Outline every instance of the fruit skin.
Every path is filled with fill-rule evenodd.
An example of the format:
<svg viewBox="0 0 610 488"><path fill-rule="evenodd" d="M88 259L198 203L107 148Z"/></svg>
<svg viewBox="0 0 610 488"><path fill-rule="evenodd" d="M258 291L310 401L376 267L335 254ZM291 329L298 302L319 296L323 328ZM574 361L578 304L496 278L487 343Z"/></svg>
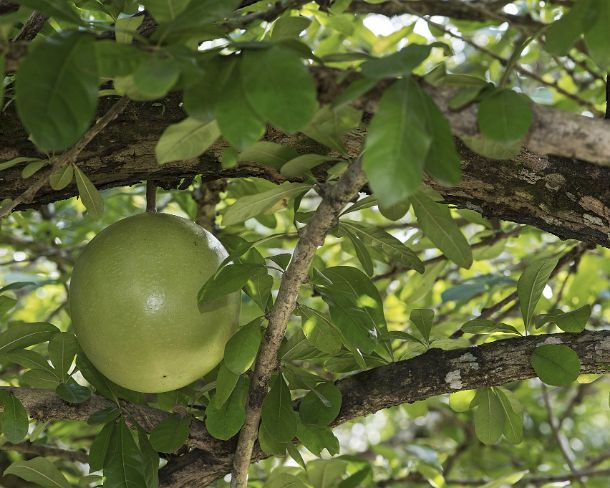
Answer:
<svg viewBox="0 0 610 488"><path fill-rule="evenodd" d="M98 370L119 385L132 390L148 393L170 391L191 383L214 368L223 358L225 344L237 328L241 295L234 293L199 307L197 297L199 290L227 256L226 250L214 236L191 221L168 214L140 214L119 221L106 228L87 245L75 264L70 285L70 311L76 334L83 351Z"/></svg>

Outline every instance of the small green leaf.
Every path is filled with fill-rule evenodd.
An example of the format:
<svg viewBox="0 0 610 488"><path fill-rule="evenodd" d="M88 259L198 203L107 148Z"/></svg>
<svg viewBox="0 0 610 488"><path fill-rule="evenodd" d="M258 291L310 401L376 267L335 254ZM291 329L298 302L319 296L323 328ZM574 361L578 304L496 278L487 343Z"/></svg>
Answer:
<svg viewBox="0 0 610 488"><path fill-rule="evenodd" d="M90 415L86 422L90 425L94 425L105 424L112 422L121 414L117 407L109 407L104 409L97 411Z"/></svg>
<svg viewBox="0 0 610 488"><path fill-rule="evenodd" d="M188 438L192 419L188 416L183 417L173 413L164 419L154 428L150 434L150 442L156 451L160 452L169 453L175 452L185 443Z"/></svg>
<svg viewBox="0 0 610 488"><path fill-rule="evenodd" d="M48 360L40 354L34 351L26 349L14 351L0 355L0 360L4 362L4 360L18 364L27 369L43 369L54 373L53 368L48 364Z"/></svg>
<svg viewBox="0 0 610 488"><path fill-rule="evenodd" d="M271 36L271 41L279 41L287 39L298 38L301 32L306 29L312 23L310 18L299 16L282 16L274 24Z"/></svg>
<svg viewBox="0 0 610 488"><path fill-rule="evenodd" d="M75 173L75 177L79 195L83 204L92 218L96 220L102 218L104 211L104 202L102 197L98 190L84 173L75 165L73 165Z"/></svg>
<svg viewBox="0 0 610 488"><path fill-rule="evenodd" d="M302 325L303 331L309 342L320 351L333 355L337 353L341 350L342 345L340 333L336 329L327 316L313 309L300 304L299 309L302 319Z"/></svg>
<svg viewBox="0 0 610 488"><path fill-rule="evenodd" d="M237 434L241 428L245 419L246 413L245 409L248 392L249 380L247 377L241 376L238 381L237 385L228 399L221 408L216 408L216 403L213 398L208 405L206 412L205 424L208 431L213 437L222 440L227 440Z"/></svg>
<svg viewBox="0 0 610 488"><path fill-rule="evenodd" d="M55 390L59 384L60 381L56 374L48 369L32 369L22 374L21 381L25 384L35 388L39 388L44 389Z"/></svg>
<svg viewBox="0 0 610 488"><path fill-rule="evenodd" d="M97 104L98 78L94 43L91 36L83 32L65 31L44 38L31 46L27 56L20 65L15 82L17 111L24 126L32 136L39 148L44 151L60 151L74 144L88 128L94 116Z"/></svg>
<svg viewBox="0 0 610 488"><path fill-rule="evenodd" d="M227 368L223 362L219 367L216 382L215 394L214 399L216 408L221 408L228 399L236 386L239 379L239 374L235 374Z"/></svg>
<svg viewBox="0 0 610 488"><path fill-rule="evenodd" d="M152 446L146 433L139 425L136 425L138 436L138 441L143 461L143 465L146 483L146 488L158 488L159 484L159 478L158 474L159 468L159 456L157 452Z"/></svg>
<svg viewBox="0 0 610 488"><path fill-rule="evenodd" d="M569 312L549 315L547 318L565 332L574 333L578 333L584 330L592 311L591 306L587 304L575 310Z"/></svg>
<svg viewBox="0 0 610 488"><path fill-rule="evenodd" d="M0 295L0 317L4 316L16 305L17 301L16 299L9 297L5 295Z"/></svg>
<svg viewBox="0 0 610 488"><path fill-rule="evenodd" d="M567 346L559 344L543 344L536 348L531 358L531 364L540 380L547 384L557 386L563 386L574 382L580 373L581 364L577 354L572 349Z"/></svg>
<svg viewBox="0 0 610 488"><path fill-rule="evenodd" d="M105 78L125 77L132 74L147 57L142 52L133 45L107 40L102 40L95 43L96 54L98 69L100 77Z"/></svg>
<svg viewBox="0 0 610 488"><path fill-rule="evenodd" d="M472 264L472 254L470 246L457 225L453 220L447 206L436 202L429 198L420 191L410 197L413 209L423 232L445 255L449 259L463 268L469 268Z"/></svg>
<svg viewBox="0 0 610 488"><path fill-rule="evenodd" d="M602 70L610 70L610 32L607 28L610 17L610 2L606 1L599 1L597 2L584 2L595 6L595 17L586 19L585 22L589 21L585 28L587 29L584 34L584 39L590 56Z"/></svg>
<svg viewBox="0 0 610 488"><path fill-rule="evenodd" d="M269 166L279 169L288 161L297 157L297 153L292 147L283 145L268 141L260 141L253 144L240 153L237 158L237 162L252 162Z"/></svg>
<svg viewBox="0 0 610 488"><path fill-rule="evenodd" d="M315 85L312 77L301 59L294 51L279 45L266 49L254 50L245 52L240 71L243 88L247 99L257 114L264 120L269 122L281 130L289 133L293 133L303 128L313 116L317 106Z"/></svg>
<svg viewBox="0 0 610 488"><path fill-rule="evenodd" d="M48 323L34 323L30 324L18 324L10 326L7 330L0 334L0 353L4 353L23 348L32 345L47 341L53 337L59 331L56 327Z"/></svg>
<svg viewBox="0 0 610 488"><path fill-rule="evenodd" d="M345 154L346 152L343 141L344 136L351 130L357 127L360 123L362 116L362 112L348 105L333 107L327 105L320 108L315 114L306 127L301 130L304 134L318 142L340 153Z"/></svg>
<svg viewBox="0 0 610 488"><path fill-rule="evenodd" d="M498 441L502 435L504 431L505 416L502 404L498 398L492 390L488 388L484 388L477 391L476 397L477 407L474 414L475 431L479 440L485 444L490 445Z"/></svg>
<svg viewBox="0 0 610 488"><path fill-rule="evenodd" d="M588 26L592 24L596 16L590 17L589 12L596 10L591 8L592 2L585 0L581 0L574 3L570 9L558 20L552 23L545 31L545 38L544 49L552 54L559 56L567 54L569 50L575 43Z"/></svg>
<svg viewBox="0 0 610 488"><path fill-rule="evenodd" d="M83 403L91 398L91 391L89 388L79 385L72 378L68 382L62 383L57 386L55 391L58 396L68 403L77 404Z"/></svg>
<svg viewBox="0 0 610 488"><path fill-rule="evenodd" d="M315 387L315 391L310 391L301 401L299 407L299 415L303 423L325 426L330 424L338 416L342 402L342 396L340 390L336 387L334 383L324 383Z"/></svg>
<svg viewBox="0 0 610 488"><path fill-rule="evenodd" d="M107 455L104 464L104 474L106 478L104 486L113 487L142 487L146 486L143 469L142 458L138 447L131 432L123 420L120 419L113 430Z"/></svg>
<svg viewBox="0 0 610 488"><path fill-rule="evenodd" d="M37 457L29 460L13 462L4 472L5 475L14 475L32 483L35 483L44 488L71 488L71 485L51 461L42 457Z"/></svg>
<svg viewBox="0 0 610 488"><path fill-rule="evenodd" d="M271 387L263 402L261 415L262 423L267 429L267 431L274 441L279 443L290 442L296 434L297 426L296 414L293 409L290 391L281 373L278 373L272 382Z"/></svg>
<svg viewBox="0 0 610 488"><path fill-rule="evenodd" d="M510 160L517 156L521 151L521 145L519 141L500 142L487 137L481 134L477 134L475 135L462 137L463 142L473 151L481 155L491 159L502 160Z"/></svg>
<svg viewBox="0 0 610 488"><path fill-rule="evenodd" d="M9 442L16 443L22 442L28 433L29 420L27 412L19 400L12 393L5 391L0 391L0 402L3 406L3 411L0 417L1 422L2 432Z"/></svg>
<svg viewBox="0 0 610 488"><path fill-rule="evenodd" d="M548 280L558 261L557 258L541 258L530 263L520 277L517 286L517 291L522 315L526 329L528 329L535 311L537 305Z"/></svg>
<svg viewBox="0 0 610 488"><path fill-rule="evenodd" d="M228 226L243 222L250 218L255 217L281 204L285 206L288 200L306 192L311 186L306 184L285 182L278 186L269 190L259 193L245 196L239 199L231 206L227 210L223 216L222 222L223 226Z"/></svg>
<svg viewBox="0 0 610 488"><path fill-rule="evenodd" d="M162 134L155 148L156 160L161 164L167 163L173 161L186 160L194 158L198 156L208 149L216 140L220 136L220 132L215 121L203 122L193 118L187 118L182 121L167 127Z"/></svg>
<svg viewBox="0 0 610 488"><path fill-rule="evenodd" d="M521 335L515 327L504 323L496 323L490 320L484 319L472 319L464 324L461 329L464 333L475 334L484 334L501 333Z"/></svg>
<svg viewBox="0 0 610 488"><path fill-rule="evenodd" d="M379 103L378 109L369 126L363 159L363 166L373 190L380 202L386 206L390 206L402 201L414 193L420 185L425 161L433 138L426 127L419 100L421 89L411 78L396 81L396 82L385 91Z"/></svg>
<svg viewBox="0 0 610 488"><path fill-rule="evenodd" d="M317 154L304 154L290 160L282 166L280 171L282 175L288 178L298 177L303 175L313 168L332 159L331 157Z"/></svg>
<svg viewBox="0 0 610 488"><path fill-rule="evenodd" d="M242 327L230 338L225 347L224 360L224 364L228 370L237 375L244 373L252 366L257 355L262 338L261 323L261 318L257 318Z"/></svg>
<svg viewBox="0 0 610 488"><path fill-rule="evenodd" d="M372 59L364 62L360 67L362 73L365 77L373 79L393 78L410 74L419 65L429 56L432 46L428 45L410 44L404 48L397 52L381 58Z"/></svg>
<svg viewBox="0 0 610 488"><path fill-rule="evenodd" d="M480 103L477 116L479 128L481 133L493 140L505 143L518 140L525 136L528 132L533 118L528 99L523 95L517 93L511 90L503 89L494 92L483 99Z"/></svg>
<svg viewBox="0 0 610 488"><path fill-rule="evenodd" d="M105 425L95 437L91 446L89 453L89 457L88 461L92 472L103 469L110 445L110 442L116 426L116 422L110 422Z"/></svg>
<svg viewBox="0 0 610 488"><path fill-rule="evenodd" d="M18 0L17 3L24 6L41 12L50 17L74 24L81 25L84 23L71 3L65 1L49 0Z"/></svg>
<svg viewBox="0 0 610 488"><path fill-rule="evenodd" d="M38 172L42 168L49 164L49 162L45 160L37 160L39 161L34 161L27 164L23 169L20 176L24 179L26 179L32 176Z"/></svg>
<svg viewBox="0 0 610 488"><path fill-rule="evenodd" d="M264 268L259 265L244 263L233 263L225 266L205 283L199 291L198 296L198 300L200 304L224 297L229 294L237 292L244 286L253 273L264 272Z"/></svg>
<svg viewBox="0 0 610 488"><path fill-rule="evenodd" d="M523 441L523 421L522 416L515 411L509 398L503 390L499 388L495 388L493 390L501 404L504 414L505 421L504 422L504 429L503 434L507 441L513 444L517 444Z"/></svg>
<svg viewBox="0 0 610 488"><path fill-rule="evenodd" d="M428 344L434 317L434 311L430 309L413 309L410 314L410 319L415 325L418 330L426 342Z"/></svg>
<svg viewBox="0 0 610 488"><path fill-rule="evenodd" d="M51 188L57 191L61 190L67 186L72 182L74 175L74 170L72 165L66 165L55 170L50 174L49 181Z"/></svg>
<svg viewBox="0 0 610 488"><path fill-rule="evenodd" d="M68 377L68 373L78 349L76 338L72 333L60 332L53 337L49 343L48 350L50 360L60 378L65 379Z"/></svg>
<svg viewBox="0 0 610 488"><path fill-rule="evenodd" d="M339 454L339 442L330 428L316 425L306 425L300 422L298 422L297 436L299 440L310 452L317 456L321 455L322 450L326 449L331 455Z"/></svg>
<svg viewBox="0 0 610 488"><path fill-rule="evenodd" d="M168 22L173 20L186 9L190 1L191 0L143 0L143 4L146 8L158 22Z"/></svg>

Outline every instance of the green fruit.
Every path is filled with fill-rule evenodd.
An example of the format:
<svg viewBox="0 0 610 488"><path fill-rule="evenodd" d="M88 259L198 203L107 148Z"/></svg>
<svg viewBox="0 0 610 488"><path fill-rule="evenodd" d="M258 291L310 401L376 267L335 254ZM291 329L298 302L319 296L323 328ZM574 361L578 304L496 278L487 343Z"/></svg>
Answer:
<svg viewBox="0 0 610 488"><path fill-rule="evenodd" d="M114 223L100 233L88 244L75 264L70 285L70 311L76 334L83 351L99 371L119 385L140 392L162 392L177 389L194 381L214 368L222 360L225 344L237 328L240 303L239 292L200 306L197 299L198 290L215 272L228 254L221 243L211 234L188 220L167 214L139 214Z"/></svg>

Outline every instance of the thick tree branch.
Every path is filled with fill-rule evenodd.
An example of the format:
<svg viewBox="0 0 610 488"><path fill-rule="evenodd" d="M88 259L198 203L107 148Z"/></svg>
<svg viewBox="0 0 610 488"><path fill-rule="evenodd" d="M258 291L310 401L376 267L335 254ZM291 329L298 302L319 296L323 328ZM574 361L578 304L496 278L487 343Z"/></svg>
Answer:
<svg viewBox="0 0 610 488"><path fill-rule="evenodd" d="M341 380L337 384L343 395L343 405L334 426L395 405L413 402L459 390L502 385L535 377L530 361L531 354L539 344L561 342L575 350L582 363L581 373L604 373L610 371L610 331L587 331L580 334L561 334L539 335L497 341L478 346L449 350L432 349L422 355L356 374ZM212 438L206 431L202 422L194 421L187 445L195 449L161 470L164 486L202 487L229 472L235 447L235 440L221 441ZM53 391L15 387L1 387L11 391L18 397L35 421L59 420L85 420L96 411L116 405L110 401L95 395L87 402L77 405L65 403ZM146 429L150 430L165 417L166 413L149 407L124 403L122 407ZM252 460L260 460L266 456L257 449Z"/></svg>
<svg viewBox="0 0 610 488"><path fill-rule="evenodd" d="M356 162L351 165L332 188L325 187L322 201L307 226L303 229L295 249L290 263L283 275L278 293L269 317L269 323L256 362L250 385L245 422L241 430L234 458L231 484L232 488L245 488L247 481L247 475L255 442L257 438L262 406L272 374L277 366L277 356L289 320L295 307L300 288L306 279L317 248L322 245L329 230L334 226L341 210L349 201L355 197L366 182L360 163Z"/></svg>
<svg viewBox="0 0 610 488"><path fill-rule="evenodd" d="M536 347L543 344L560 342L574 349L579 356L582 364L581 373L602 373L610 371L610 331L588 331L580 334L558 334L530 336L498 341L478 346L447 351L438 349L432 349L420 356L359 373L341 380L337 384L343 395L343 404L335 425L396 405L415 402L438 395L461 390L503 385L512 382L536 377L529 360ZM178 486L188 488L203 487L230 471L232 456L213 455L213 451L196 451L184 456L161 470L162 487ZM258 449L254 452L253 461L262 459L266 456ZM230 441L227 448L223 452L231 452Z"/></svg>

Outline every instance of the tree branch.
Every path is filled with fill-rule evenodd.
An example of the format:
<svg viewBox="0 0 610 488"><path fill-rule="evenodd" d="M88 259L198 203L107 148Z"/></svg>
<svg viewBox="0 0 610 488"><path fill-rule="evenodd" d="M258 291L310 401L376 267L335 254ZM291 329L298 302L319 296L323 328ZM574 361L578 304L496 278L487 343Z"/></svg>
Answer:
<svg viewBox="0 0 610 488"><path fill-rule="evenodd" d="M575 350L581 361L582 366L581 373L602 373L610 371L610 331L587 331L580 334L559 334L537 335L497 341L478 346L449 350L432 349L422 355L356 374L336 382L343 395L342 407L334 425L371 414L381 409L407 403L411 403L435 396L462 390L496 386L536 377L529 360L536 346L559 341ZM227 474L231 467L233 443L229 442L220 444L226 447L216 453L207 449L203 451L196 450L185 455L160 470L163 487L179 486L186 488L202 487ZM260 449L255 449L253 462L266 457Z"/></svg>
<svg viewBox="0 0 610 488"><path fill-rule="evenodd" d="M325 190L322 201L308 224L303 230L294 251L291 261L282 278L278 294L269 316L269 324L257 358L250 385L245 422L241 430L234 458L231 484L231 488L245 488L247 481L247 472L251 462L252 452L258 433L262 404L266 395L271 376L277 366L277 354L284 336L288 322L293 312L301 285L306 279L317 248L322 245L328 232L336 223L337 217L344 206L356 196L366 181L360 162L352 163L334 186Z"/></svg>

